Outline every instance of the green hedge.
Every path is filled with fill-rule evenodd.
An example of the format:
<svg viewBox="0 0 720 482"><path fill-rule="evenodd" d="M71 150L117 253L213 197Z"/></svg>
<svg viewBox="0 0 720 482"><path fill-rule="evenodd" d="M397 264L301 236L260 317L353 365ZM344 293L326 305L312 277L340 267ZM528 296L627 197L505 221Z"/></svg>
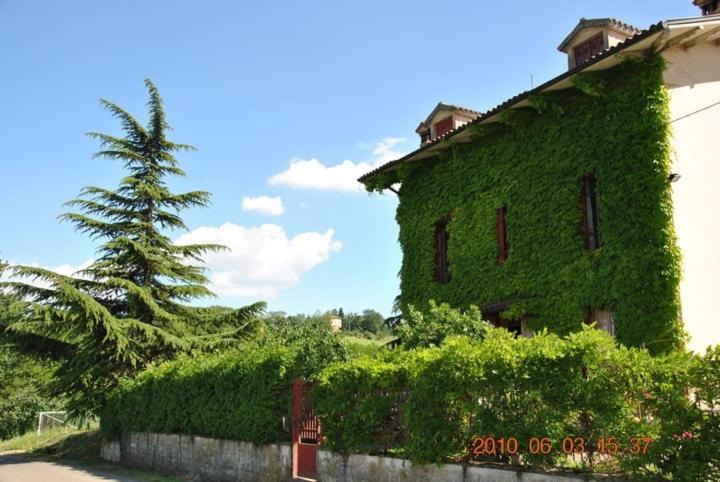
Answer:
<svg viewBox="0 0 720 482"><path fill-rule="evenodd" d="M402 363L392 362L392 354L379 358L361 357L350 362L336 364L327 368L321 373L313 393L313 400L316 411L320 415L325 439L324 443L327 448L344 452L371 452L395 447L402 442L403 428L398 409L404 392L406 371Z"/></svg>
<svg viewBox="0 0 720 482"><path fill-rule="evenodd" d="M505 330L489 329L481 342L454 336L441 346L395 354L383 359L360 359L330 367L321 374L315 393L316 406L326 434L326 445L336 451L381 453L393 450L414 461L422 463L467 460L476 436L518 437L522 456L482 456L476 460L517 463L549 467L568 465L561 447L564 437L582 437L595 442L599 437L612 437L625 448L631 447L631 437L653 437L648 453L639 455L619 454L604 464L596 456L593 470L623 470L636 477L672 477L676 480L716 480L720 475L718 416L701 408L720 404L720 350L711 351L703 358L683 353L654 358L645 350L618 346L608 334L589 328L563 338L542 332L531 339L514 338ZM549 437L555 449L547 455L528 453L530 437ZM379 435L390 420L394 423L392 433L384 438Z"/></svg>
<svg viewBox="0 0 720 482"><path fill-rule="evenodd" d="M346 360L348 356L344 342L325 326L305 323L266 327L258 339L236 350L197 357L184 357L146 370L133 379L123 381L110 395L100 414L102 431L107 438L117 438L121 433L135 431L189 434L244 441L260 444L288 440L289 436L283 429L282 418L291 416L291 385L294 378L312 379L325 367L334 362Z"/></svg>
<svg viewBox="0 0 720 482"><path fill-rule="evenodd" d="M104 434L110 438L130 431L192 434L218 438L240 440L259 444L288 440L288 435L283 431L282 417L290 415L290 401L295 355L288 348L274 347L267 349L253 349L228 355L216 355L197 359L185 358L150 369L140 374L136 379L123 382L111 395L101 414L101 427Z"/></svg>

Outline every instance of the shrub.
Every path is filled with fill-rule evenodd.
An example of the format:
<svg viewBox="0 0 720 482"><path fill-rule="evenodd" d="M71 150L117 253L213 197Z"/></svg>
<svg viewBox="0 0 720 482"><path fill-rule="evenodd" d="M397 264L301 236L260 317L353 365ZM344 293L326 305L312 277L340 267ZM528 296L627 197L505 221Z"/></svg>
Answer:
<svg viewBox="0 0 720 482"><path fill-rule="evenodd" d="M364 358L326 368L321 374L313 395L329 448L343 452L382 453L393 447L417 464L469 460L474 437L518 438L519 454L480 454L479 460L559 467L569 465L562 445L584 447L582 462L587 470L623 471L635 480L720 480L720 417L707 408L720 407L720 347L709 351L704 357L680 353L654 358L645 349L619 347L610 335L587 326L582 331L562 337L542 331L530 339L516 338L504 329L488 328L480 341L464 337L449 337L439 346L387 354L376 359ZM532 437L549 439L553 449L547 454L529 452L529 444ZM646 452L630 453L638 444L637 436L652 439ZM610 457L599 453L600 440L605 440L606 450L620 449Z"/></svg>
<svg viewBox="0 0 720 482"><path fill-rule="evenodd" d="M717 411L720 407L720 346L708 349L704 356L682 353L673 354L658 361L651 385L651 394L646 401L647 409L655 418L659 433L648 454L627 461L628 469L637 474L652 479L666 479L688 481L720 480L720 415Z"/></svg>
<svg viewBox="0 0 720 482"><path fill-rule="evenodd" d="M638 377L633 368L639 358L651 359L644 352L617 348L608 334L588 328L565 339L543 332L531 339L515 339L506 329L487 329L485 340L479 343L463 338L452 338L442 347L417 353L411 363L409 379L409 397L405 408L407 420L407 438L406 453L412 460L433 462L468 457L470 441L476 436L515 437L519 439L524 462L548 465L559 463L565 455L560 448L565 437L581 437L592 441L609 434L623 441L638 433L645 433L650 429L634 419L638 403L637 398L627 396ZM530 437L548 437L555 448L548 454L531 454L527 449ZM509 454L482 458L496 460L509 460Z"/></svg>
<svg viewBox="0 0 720 482"><path fill-rule="evenodd" d="M286 347L298 355L295 360L295 375L312 380L325 366L337 361L345 361L349 359L349 352L347 344L338 334L331 332L327 322L321 323L310 320L293 323L280 323L274 327L269 327L265 335L256 342L256 346L273 346Z"/></svg>
<svg viewBox="0 0 720 482"><path fill-rule="evenodd" d="M480 340L490 325L482 320L480 310L473 305L465 312L454 309L445 303L439 305L433 300L429 301L429 310L425 313L410 306L407 314L396 328L396 333L400 338L405 349L422 348L432 346L440 346L447 336L458 335L464 335L476 340Z"/></svg>
<svg viewBox="0 0 720 482"><path fill-rule="evenodd" d="M356 452L384 452L402 442L402 423L398 409L405 385L404 365L392 361L393 354L388 354L383 358L361 357L346 363L338 363L330 366L322 372L313 391L314 406L321 421L325 438L325 445L330 449L345 453Z"/></svg>

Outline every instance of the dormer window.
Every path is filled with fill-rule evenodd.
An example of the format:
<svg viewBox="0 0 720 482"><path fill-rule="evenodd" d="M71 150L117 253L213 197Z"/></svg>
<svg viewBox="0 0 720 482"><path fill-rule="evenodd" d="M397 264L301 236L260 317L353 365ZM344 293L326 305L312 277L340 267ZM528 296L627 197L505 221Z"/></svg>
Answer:
<svg viewBox="0 0 720 482"><path fill-rule="evenodd" d="M479 112L453 105L440 102L437 105L426 119L420 123L416 131L421 140L421 146L428 144L444 136L455 129L463 125L472 121L479 116Z"/></svg>
<svg viewBox="0 0 720 482"><path fill-rule="evenodd" d="M605 50L605 45L604 34L601 32L594 36L588 40L581 43L573 48L573 54L575 67L589 60L597 54Z"/></svg>
<svg viewBox="0 0 720 482"><path fill-rule="evenodd" d="M720 14L720 0L695 0L694 3L701 8L703 16L709 15L713 15Z"/></svg>
<svg viewBox="0 0 720 482"><path fill-rule="evenodd" d="M636 35L641 30L618 20L610 18L590 19L581 18L578 24L559 46L558 50L567 54L569 68L573 68L582 64L608 49L613 47Z"/></svg>

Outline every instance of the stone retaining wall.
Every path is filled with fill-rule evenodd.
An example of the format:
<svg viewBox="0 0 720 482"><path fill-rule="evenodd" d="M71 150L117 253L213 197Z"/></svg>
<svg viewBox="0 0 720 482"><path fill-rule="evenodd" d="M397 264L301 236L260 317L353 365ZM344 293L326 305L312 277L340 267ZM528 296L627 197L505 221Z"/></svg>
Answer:
<svg viewBox="0 0 720 482"><path fill-rule="evenodd" d="M437 482L561 482L602 481L620 480L607 477L539 473L515 470L456 464L443 464L415 465L406 460L397 458L363 455L342 456L328 451L318 450L318 474L321 482Z"/></svg>
<svg viewBox="0 0 720 482"><path fill-rule="evenodd" d="M121 441L104 444L102 448L102 456L112 461L119 462L126 466L147 469L170 475L176 475L204 481L219 482L231 481L266 482L283 482L291 480L292 456L290 444L271 444L258 447L250 443L214 439L196 436L144 433L131 433L122 435Z"/></svg>
<svg viewBox="0 0 720 482"><path fill-rule="evenodd" d="M214 439L196 436L144 433L130 433L123 436L120 442L103 443L101 453L103 458L112 462L202 481L217 482L233 481L254 482L283 482L292 480L292 452L290 444L272 444L257 447L249 443ZM555 474L456 464L430 465L415 465L406 460L397 458L365 455L342 455L323 450L318 450L318 480L322 482L542 482L620 481L611 477Z"/></svg>

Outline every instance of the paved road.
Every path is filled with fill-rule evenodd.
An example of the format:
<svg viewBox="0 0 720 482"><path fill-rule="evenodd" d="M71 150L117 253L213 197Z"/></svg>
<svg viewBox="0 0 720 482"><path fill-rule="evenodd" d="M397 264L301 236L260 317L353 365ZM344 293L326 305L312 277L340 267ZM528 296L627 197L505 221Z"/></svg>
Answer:
<svg viewBox="0 0 720 482"><path fill-rule="evenodd" d="M93 468L63 465L53 461L40 460L24 454L6 454L0 456L0 482L105 482L142 482L137 479L121 476Z"/></svg>

